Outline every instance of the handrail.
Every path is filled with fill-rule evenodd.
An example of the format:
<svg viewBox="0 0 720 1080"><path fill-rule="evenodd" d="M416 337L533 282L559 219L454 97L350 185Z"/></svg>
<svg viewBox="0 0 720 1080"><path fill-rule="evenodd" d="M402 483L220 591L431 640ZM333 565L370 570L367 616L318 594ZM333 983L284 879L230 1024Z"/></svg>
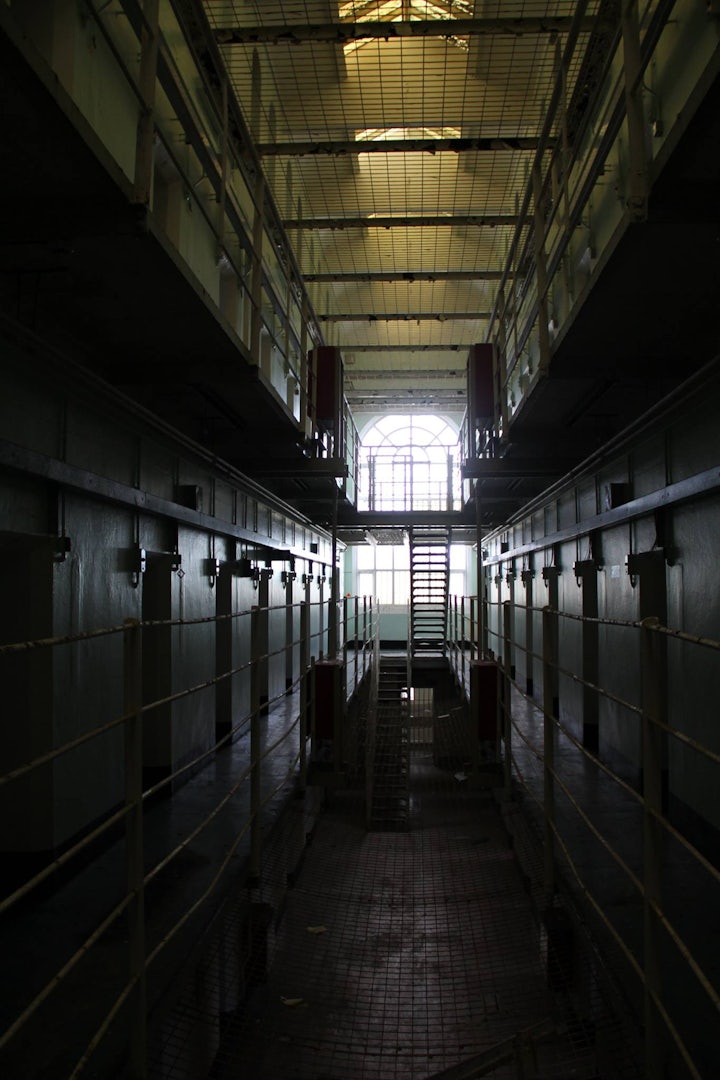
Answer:
<svg viewBox="0 0 720 1080"><path fill-rule="evenodd" d="M138 795L131 798L0 901L0 912L7 917L42 886L46 886L57 871L68 869L79 857L115 842L118 828L142 808L144 828L151 826L159 792L190 777L224 750L242 764L226 787L168 850L159 852L153 862L142 868L141 889L147 888L229 811L240 812L240 825L229 842L210 881L150 947L143 961L144 972L214 894L248 834L259 835L256 823L271 801L291 783L302 782L304 720L295 707L285 719L284 707L275 720L274 708L282 702L300 700L305 674L294 661L292 682L271 694L265 703L251 703L250 711L235 715L230 729L155 784L138 786ZM118 653L114 662L125 667L125 680L132 676L132 657L140 654L142 634L180 628L192 632L193 628L227 625L237 628L236 636L249 619L257 634L259 613L299 611L301 623L310 626L310 613L329 609L332 600L248 608L217 616L160 620L127 620L123 625L25 642L17 642L3 647L4 663L16 663L37 650L93 649L98 641L123 633L125 659ZM281 647L258 648L251 642L250 657L213 677L143 704L129 702L119 715L17 766L0 778L8 792L12 783L46 766L61 756L123 727L127 730L144 715L152 725L154 712L162 705L173 705L189 696L208 692L223 680L242 674L256 684L259 665L278 664L283 654L296 656L303 645L303 628L299 637L294 632ZM84 940L43 983L29 1002L18 1002L18 1013L0 1037L0 1048L8 1049L54 993L87 957L114 922L136 902L131 889L115 899L96 927L88 927ZM342 641L355 637L355 689L377 662L367 663L370 649L377 658L377 605L369 598L357 598L343 606ZM125 981L79 1059L72 1075L80 1074L104 1040L127 1000L136 994L142 976L135 972ZM268 726L269 736L258 754L247 760L250 733L254 741L261 725ZM320 629L306 639L315 638L317 650L324 651L329 619L316 615ZM285 747L290 751L281 776L269 782L270 770L279 753L286 759ZM143 757L127 759L127 770L140 775ZM259 774L260 785L253 784L253 776ZM128 848L125 858L134 857Z"/></svg>
<svg viewBox="0 0 720 1080"><path fill-rule="evenodd" d="M521 798L532 821L545 827L546 856L542 885L547 903L557 890L577 891L636 974L651 1018L647 1037L656 1043L661 1029L687 1065L690 1075L700 1076L684 1003L674 988L657 981L655 951L666 945L677 959L674 982L691 1003L689 1009L707 1007L720 1017L720 990L712 974L715 961L692 944L698 933L682 907L664 898L675 851L685 888L698 895L711 887L720 891L720 868L703 849L702 835L673 819L659 793L667 786L668 743L677 742L712 770L720 766L720 754L709 741L686 729L689 720L664 700L669 716L658 710L656 690L667 664L675 661L660 647L670 640L689 654L720 652L720 640L663 625L654 619L635 620L585 617L574 612L511 601L499 604L490 597L490 633L496 637L505 675L509 679L510 664L505 650L520 669L500 703L503 757L511 763L505 774L508 794ZM626 635L631 634L644 669L638 702L628 700L604 682L587 678L579 666L581 655L557 636L557 625L564 620L580 629L603 627L607 634L622 635L624 653L633 648ZM582 714L584 698L569 694L574 685L614 710L613 719L639 738L641 781L627 776L602 741L587 743ZM459 686L471 691L464 677L464 661L473 655L473 620L463 616L461 598L454 597L450 625L450 658ZM636 896L619 931L609 916L614 895L603 886L604 864L619 867ZM598 873L591 878L577 866L586 845L581 829L597 846ZM643 917L646 929L644 957L637 952L637 920ZM615 805L612 789L622 795L623 816L613 819L606 811ZM535 621L532 642L526 642L522 628L530 617ZM525 671L537 676L527 693L519 681ZM629 835L636 837L637 851L627 845ZM543 674L541 690L537 678L540 669ZM600 731L605 716L600 705Z"/></svg>
<svg viewBox="0 0 720 1080"><path fill-rule="evenodd" d="M573 24L561 51L557 50L555 76L538 147L517 207L517 219L489 321L485 340L494 345L497 357L494 438L505 434L506 423L539 378L545 374L552 355L553 335L560 335L575 316L578 299L562 278L562 265L567 258L579 258L581 242L593 250L598 230L593 219L593 198L609 163L617 157L620 172L623 156L624 124L642 92L644 75L655 58L671 15L678 24L692 19L692 5L668 0L645 0L636 19L620 18L612 33L603 25L596 50L598 77L592 80L590 109L585 109L569 138L567 128L573 117L571 92L579 58L583 55L578 43L587 4L576 5ZM648 168L642 206L635 206L633 192L625 192L619 176L619 198L605 205L599 197L604 249L592 253L597 260L606 256L622 230L642 214L654 176L653 165L662 156L669 133L656 131L652 139L646 138L651 123L639 107L639 128L634 113L629 152L648 158ZM693 51L686 46L676 62L686 64ZM553 130L561 133L552 146L547 139ZM546 313L550 296L554 299L552 313ZM668 57L663 55L663 66L667 69Z"/></svg>

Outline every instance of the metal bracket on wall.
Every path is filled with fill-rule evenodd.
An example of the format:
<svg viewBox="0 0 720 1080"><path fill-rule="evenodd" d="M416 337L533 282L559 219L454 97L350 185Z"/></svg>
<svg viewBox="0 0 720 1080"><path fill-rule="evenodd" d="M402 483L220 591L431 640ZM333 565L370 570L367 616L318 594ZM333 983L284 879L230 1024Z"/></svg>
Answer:
<svg viewBox="0 0 720 1080"><path fill-rule="evenodd" d="M577 560L573 565L573 571L577 581L578 587L581 587L583 577L587 575L589 576L598 572L602 569L602 565L595 559L590 559L586 560Z"/></svg>

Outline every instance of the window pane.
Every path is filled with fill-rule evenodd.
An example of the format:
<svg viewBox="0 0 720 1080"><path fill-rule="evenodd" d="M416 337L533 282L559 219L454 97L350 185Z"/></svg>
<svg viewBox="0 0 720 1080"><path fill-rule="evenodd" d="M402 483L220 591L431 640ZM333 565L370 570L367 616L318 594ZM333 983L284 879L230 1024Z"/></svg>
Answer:
<svg viewBox="0 0 720 1080"><path fill-rule="evenodd" d="M453 570L460 570L465 571L466 567L467 549L464 545L453 544L455 545L451 545L450 554L450 565Z"/></svg>
<svg viewBox="0 0 720 1080"><path fill-rule="evenodd" d="M370 545L364 545L357 548L357 568L358 572L373 569L374 565L374 548Z"/></svg>
<svg viewBox="0 0 720 1080"><path fill-rule="evenodd" d="M398 545L393 548L394 556L394 565L396 570L409 570L409 560L410 556L409 551L409 546L403 545L402 546Z"/></svg>
<svg viewBox="0 0 720 1080"><path fill-rule="evenodd" d="M392 571L378 571L376 575L377 596L380 604L393 604L393 575Z"/></svg>
<svg viewBox="0 0 720 1080"><path fill-rule="evenodd" d="M374 573L365 571L357 574L357 593L361 596L374 596L375 591L374 586Z"/></svg>
<svg viewBox="0 0 720 1080"><path fill-rule="evenodd" d="M378 570L392 569L393 565L393 547L389 545L383 545L378 547L375 549L376 559L376 566Z"/></svg>
<svg viewBox="0 0 720 1080"><path fill-rule="evenodd" d="M450 594L460 596L465 595L465 574L458 572L451 572L450 577Z"/></svg>
<svg viewBox="0 0 720 1080"><path fill-rule="evenodd" d="M394 576L395 580L395 596L394 603L400 605L404 605L409 602L410 592L410 576L409 571L396 571Z"/></svg>

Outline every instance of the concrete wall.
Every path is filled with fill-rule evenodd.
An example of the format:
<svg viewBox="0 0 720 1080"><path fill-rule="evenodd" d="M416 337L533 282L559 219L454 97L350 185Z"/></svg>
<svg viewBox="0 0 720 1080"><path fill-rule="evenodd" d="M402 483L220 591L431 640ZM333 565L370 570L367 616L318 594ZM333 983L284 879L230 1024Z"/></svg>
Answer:
<svg viewBox="0 0 720 1080"><path fill-rule="evenodd" d="M289 634L282 571L291 569L291 561L273 555L272 574L261 584L238 574L236 561L245 555L263 567L261 551L292 550L295 560L295 603L303 598L302 577L312 575L314 655L327 650L327 613L321 620L318 600L329 598L332 549L328 536L216 466L194 447L156 427L144 414L133 412L109 389L54 358L28 353L18 341L2 340L4 362L0 376L0 439L6 467L0 467L0 543L4 602L0 616L0 642L7 643L122 626L125 619L207 619L222 610L249 611L267 588L267 653L267 680L260 692L269 699L285 693L288 667L283 651ZM0 657L7 698L1 748L2 771L19 766L123 714L122 633L93 640ZM115 728L0 791L0 849L18 852L48 852L62 846L122 802L124 787L123 729ZM251 704L248 671L235 675L222 690L212 687L147 713L145 723L146 780L152 783L194 759L247 713ZM211 680L220 662L237 667L250 660L250 616L237 617L218 637L214 623L153 628L144 632L144 674L146 701ZM153 496L165 500L163 513L148 510ZM291 677L299 674L299 648L294 647ZM292 615L291 632L299 634L299 613ZM146 553L145 572L139 573L139 549ZM322 592L315 582L319 575L327 578ZM199 510L188 509L188 490ZM214 576L217 559L222 580Z"/></svg>
<svg viewBox="0 0 720 1080"><path fill-rule="evenodd" d="M652 614L672 628L720 641L720 583L717 572L717 538L720 533L720 494L716 485L720 446L717 418L720 405L720 378L712 370L676 399L655 421L591 464L574 482L560 485L515 521L487 538L486 586L490 602L490 649L502 656L502 603L512 597L524 604L521 571L531 572L533 605L554 604L550 583L543 580L542 568L557 567L557 609L578 616L583 613L583 586L574 573L575 563L595 559L598 617L630 624ZM718 652L672 640L665 644L666 659L660 666L660 691L671 724L717 753L720 749L720 734L715 717L720 675ZM632 626L600 625L597 632L598 684L633 706L641 703L640 631ZM720 804L717 798L717 768L695 750L669 738L669 792L686 807L716 828L720 827ZM634 778L641 767L640 723L634 712L603 696L598 709L600 754ZM583 670L582 623L559 618L559 665L578 674ZM559 676L560 717L579 738L583 729L583 687L563 674ZM542 669L538 658L529 664L517 646L513 654L520 686L532 674L535 697L542 694ZM518 607L514 618L517 643L524 644L528 620L532 627L535 652L541 649L541 613L527 614ZM626 561L640 556L643 570L631 575ZM632 503L649 497L654 505ZM624 499L613 516L612 503Z"/></svg>

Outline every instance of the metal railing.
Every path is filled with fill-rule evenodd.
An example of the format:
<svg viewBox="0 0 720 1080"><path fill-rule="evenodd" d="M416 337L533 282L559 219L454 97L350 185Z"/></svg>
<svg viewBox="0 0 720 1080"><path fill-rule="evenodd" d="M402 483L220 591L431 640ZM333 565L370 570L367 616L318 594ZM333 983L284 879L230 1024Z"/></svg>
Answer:
<svg viewBox="0 0 720 1080"><path fill-rule="evenodd" d="M689 671L719 664L720 641L666 627L655 617L634 621L585 617L547 607L530 607L507 600L498 607L489 634L499 667L498 750L502 758L506 796L521 798L542 842L543 858L539 872L539 892L549 907L561 891L571 896L605 950L644 1031L646 1077L709 1075L715 1050L711 1034L720 1019L720 956L713 930L720 893L720 875L714 826L682 803L692 769L710 788L720 780L720 749L713 745L712 726L674 711L666 689L668 671ZM564 622L597 628L609 635L622 635L622 650L637 659L635 680L624 689L583 678L582 661L559 630ZM483 654L476 633L477 597L451 598L449 657L459 683L469 688L468 664ZM542 674L533 697L511 675L520 653L526 655L526 670ZM593 722L599 713L599 730L583 723L582 707L574 714L573 686L597 701L588 711ZM514 630L528 612L537 622L530 649ZM623 744L638 748L634 761L615 750L619 732ZM703 725L707 738L697 736Z"/></svg>
<svg viewBox="0 0 720 1080"><path fill-rule="evenodd" d="M495 401L494 436L501 436L528 394L547 373L554 341L572 320L595 272L625 226L645 219L652 183L682 129L694 88L717 63L717 39L710 9L689 0L634 0L617 6L617 26L600 25L589 41L582 25L595 6L587 1L575 5L573 26L556 49L554 81L537 149L518 203L517 223L509 247L486 338L495 346ZM473 446L471 456L486 456L486 445ZM663 114L674 122L663 123Z"/></svg>
<svg viewBox="0 0 720 1080"><path fill-rule="evenodd" d="M359 457L358 508L373 511L436 511L445 512L459 509L461 504L461 477L458 457L449 452L438 453L438 447L419 447L403 446L361 448ZM422 455L428 450L434 454L426 459Z"/></svg>
<svg viewBox="0 0 720 1080"><path fill-rule="evenodd" d="M97 1051L129 1061L133 1076L148 1076L148 1019L164 985L156 969L180 964L177 948L200 912L208 924L229 880L250 882L261 875L264 834L271 805L290 787L302 792L307 782L307 745L314 727L314 707L308 674L313 661L327 649L329 618L319 616L333 601L302 602L247 609L207 618L159 620L127 619L122 625L0 646L0 662L6 675L11 665L46 653L57 654L66 665L69 650L83 648L82 664L107 663L107 653L93 659L92 650L101 640L119 642L111 657L119 672L106 671L108 686L122 688L115 701L109 691L108 719L12 767L0 777L0 792L6 814L32 815L34 808L24 784L41 781L53 767L94 746L97 762L108 753L108 736L123 736L111 745L117 757L122 790L99 824L88 823L79 838L0 899L4 928L4 964L9 980L13 971L21 987L12 997L12 1014L0 1038L0 1053L11 1062L15 1054L25 1067L27 1041L52 1041L45 1033L49 1008L58 1010L51 1029L63 1028L66 1004L82 994L83 1012L65 1015L71 1031L52 1067L75 1078L97 1063ZM203 680L181 686L154 700L143 700L143 642L159 631L177 633L224 624L232 626L239 662ZM238 695L227 730L213 738L208 732L189 760L169 762L167 775L150 783L147 778L144 737L158 721L159 710L210 694L220 685L240 679L248 692ZM30 964L19 927L41 925L43 918L57 925L51 909L61 889L81 876L87 860L107 869L108 884L74 910L66 941L55 935L51 960ZM339 655L353 668L351 694L357 690L377 659L377 605L368 597L346 597L341 607ZM193 800L182 814L183 830L156 821L168 804L157 797L173 792L173 802L184 806L182 785L214 764L213 794ZM268 619L291 612L298 631L278 648L268 649ZM198 843L209 845L208 871L185 878L187 853ZM162 891L176 885L179 898L170 915L162 903ZM82 798L83 770L76 760L74 798ZM216 664L214 648L204 644L209 665ZM287 655L291 656L293 679L285 680ZM30 725L34 717L15 716L14 724ZM281 686L268 697L262 690ZM188 713L175 718L181 726ZM97 984L98 964L104 976ZM62 882L52 881L63 870Z"/></svg>

